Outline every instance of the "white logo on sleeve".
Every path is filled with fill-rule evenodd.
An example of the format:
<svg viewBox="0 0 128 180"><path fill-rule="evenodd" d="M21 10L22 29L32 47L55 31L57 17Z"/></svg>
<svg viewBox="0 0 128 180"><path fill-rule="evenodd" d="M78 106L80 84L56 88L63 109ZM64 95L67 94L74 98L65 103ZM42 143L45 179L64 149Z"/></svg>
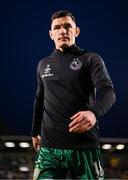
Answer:
<svg viewBox="0 0 128 180"><path fill-rule="evenodd" d="M80 58L74 58L72 62L70 64L70 68L73 70L77 70L81 69L82 65L82 62L78 59Z"/></svg>
<svg viewBox="0 0 128 180"><path fill-rule="evenodd" d="M47 64L46 68L44 70L44 74L42 74L42 78L46 77L50 77L54 75L52 72L52 68L51 70L50 64Z"/></svg>

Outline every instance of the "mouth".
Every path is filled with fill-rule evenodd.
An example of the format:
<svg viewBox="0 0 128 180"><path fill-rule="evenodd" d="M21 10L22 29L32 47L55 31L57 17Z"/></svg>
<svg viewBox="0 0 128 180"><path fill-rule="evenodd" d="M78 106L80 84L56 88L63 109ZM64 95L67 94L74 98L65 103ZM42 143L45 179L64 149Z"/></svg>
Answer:
<svg viewBox="0 0 128 180"><path fill-rule="evenodd" d="M67 37L61 37L57 39L60 41L66 41L70 39Z"/></svg>

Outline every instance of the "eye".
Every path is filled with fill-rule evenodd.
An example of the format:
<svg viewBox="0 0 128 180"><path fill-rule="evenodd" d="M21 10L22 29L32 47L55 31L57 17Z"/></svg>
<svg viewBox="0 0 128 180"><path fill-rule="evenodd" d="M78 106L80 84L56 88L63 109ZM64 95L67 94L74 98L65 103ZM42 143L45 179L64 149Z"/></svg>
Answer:
<svg viewBox="0 0 128 180"><path fill-rule="evenodd" d="M71 24L64 24L63 28L64 27L66 29L72 28Z"/></svg>
<svg viewBox="0 0 128 180"><path fill-rule="evenodd" d="M53 29L56 30L61 28L61 26L57 25L56 26L55 25Z"/></svg>

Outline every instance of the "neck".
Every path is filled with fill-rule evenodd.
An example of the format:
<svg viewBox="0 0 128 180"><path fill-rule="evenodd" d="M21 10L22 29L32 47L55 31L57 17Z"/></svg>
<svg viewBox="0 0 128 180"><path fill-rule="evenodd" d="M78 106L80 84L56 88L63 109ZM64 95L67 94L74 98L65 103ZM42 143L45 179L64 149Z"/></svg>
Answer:
<svg viewBox="0 0 128 180"><path fill-rule="evenodd" d="M56 49L60 50L62 52L66 51L64 50L67 49L73 46L74 44L75 46L75 43L69 46L66 45L62 47L56 47Z"/></svg>

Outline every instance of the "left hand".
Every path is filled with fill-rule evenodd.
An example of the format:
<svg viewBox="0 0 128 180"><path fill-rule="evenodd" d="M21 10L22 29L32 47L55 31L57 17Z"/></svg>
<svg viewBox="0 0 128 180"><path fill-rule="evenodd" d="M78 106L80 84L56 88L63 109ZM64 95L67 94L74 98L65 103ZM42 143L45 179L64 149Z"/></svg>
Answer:
<svg viewBox="0 0 128 180"><path fill-rule="evenodd" d="M34 148L36 152L38 152L40 148L41 136L39 135L35 137L32 137L32 143Z"/></svg>
<svg viewBox="0 0 128 180"><path fill-rule="evenodd" d="M70 132L79 133L83 133L89 130L94 126L96 122L96 118L93 112L89 111L81 111L77 113L70 118L72 121L69 125L69 130Z"/></svg>

